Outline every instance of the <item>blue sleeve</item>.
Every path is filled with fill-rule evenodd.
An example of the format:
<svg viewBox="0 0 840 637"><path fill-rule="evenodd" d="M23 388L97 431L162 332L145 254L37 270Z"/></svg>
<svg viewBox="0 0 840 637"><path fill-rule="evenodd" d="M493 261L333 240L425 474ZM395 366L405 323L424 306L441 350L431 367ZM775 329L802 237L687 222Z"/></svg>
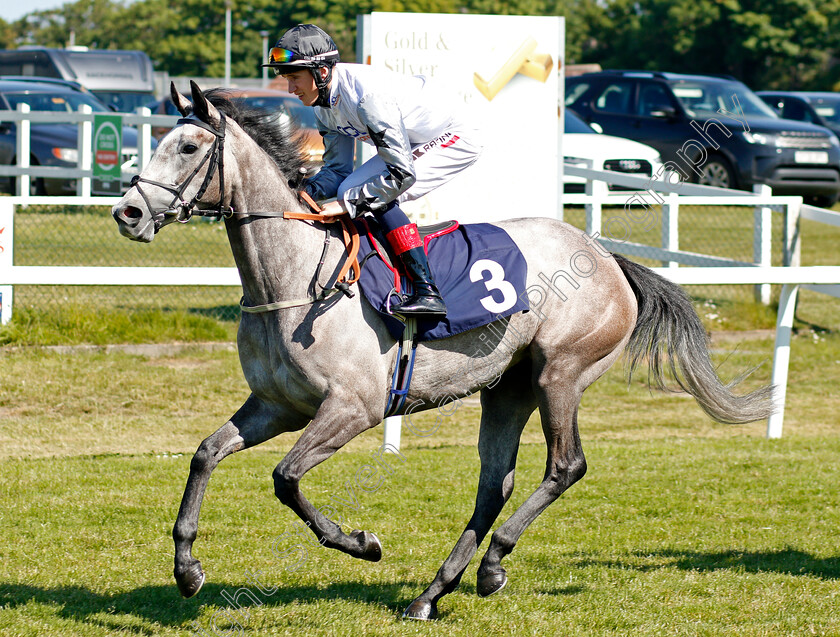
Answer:
<svg viewBox="0 0 840 637"><path fill-rule="evenodd" d="M324 164L317 173L306 181L304 188L314 199L328 199L337 195L339 185L348 177L353 170L354 164L355 139L333 132L323 133L325 150L323 158Z"/></svg>

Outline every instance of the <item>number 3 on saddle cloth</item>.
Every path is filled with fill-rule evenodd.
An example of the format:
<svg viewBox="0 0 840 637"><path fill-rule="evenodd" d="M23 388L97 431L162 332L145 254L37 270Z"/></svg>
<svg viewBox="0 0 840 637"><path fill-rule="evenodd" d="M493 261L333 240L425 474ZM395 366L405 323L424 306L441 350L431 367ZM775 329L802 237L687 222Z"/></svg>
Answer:
<svg viewBox="0 0 840 637"><path fill-rule="evenodd" d="M392 335L400 344L397 364L394 371L385 417L392 415L402 410L410 384L417 342L441 339L472 329L529 309L526 288L527 264L517 245L503 229L488 223L460 225L456 222L421 229L432 275L447 307L447 316L416 320L416 324L407 323L389 312L391 297L398 291L405 293L410 291L410 280L393 266L400 259L390 259L383 247L388 245L372 218L358 218L360 237L359 259L363 266L359 286L368 302L379 312Z"/></svg>
<svg viewBox="0 0 840 637"><path fill-rule="evenodd" d="M420 229L434 280L446 304L447 316L417 320L417 341L429 341L445 338L529 309L526 291L527 264L517 245L503 229L487 223L459 225L456 221ZM360 221L360 237L359 262L365 261L358 285L368 301L382 316L396 340L402 335L404 323L388 311L392 296L398 289L402 294L410 291L411 280L392 266L400 260L390 258L383 247L387 245L373 220L363 217Z"/></svg>

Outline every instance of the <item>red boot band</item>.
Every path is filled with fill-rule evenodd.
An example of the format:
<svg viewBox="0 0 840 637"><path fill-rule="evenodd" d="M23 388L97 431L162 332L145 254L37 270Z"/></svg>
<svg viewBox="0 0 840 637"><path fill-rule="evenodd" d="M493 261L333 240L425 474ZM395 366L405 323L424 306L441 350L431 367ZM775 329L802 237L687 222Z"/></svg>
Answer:
<svg viewBox="0 0 840 637"><path fill-rule="evenodd" d="M397 256L410 249L423 246L416 224L409 224L393 230L386 235L387 239Z"/></svg>

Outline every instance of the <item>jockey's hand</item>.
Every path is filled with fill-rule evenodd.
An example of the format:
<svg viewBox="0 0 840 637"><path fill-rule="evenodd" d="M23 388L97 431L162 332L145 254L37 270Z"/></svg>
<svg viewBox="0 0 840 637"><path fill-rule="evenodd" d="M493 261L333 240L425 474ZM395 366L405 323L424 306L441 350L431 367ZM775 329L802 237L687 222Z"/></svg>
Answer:
<svg viewBox="0 0 840 637"><path fill-rule="evenodd" d="M322 207L322 214L339 214L345 212L337 200L326 203Z"/></svg>

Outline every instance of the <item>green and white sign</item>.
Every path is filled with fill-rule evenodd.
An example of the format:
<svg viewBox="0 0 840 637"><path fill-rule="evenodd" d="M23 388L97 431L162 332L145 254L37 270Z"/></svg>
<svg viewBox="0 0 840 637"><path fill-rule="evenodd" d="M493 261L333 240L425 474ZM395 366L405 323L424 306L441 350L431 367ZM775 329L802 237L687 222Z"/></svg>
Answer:
<svg viewBox="0 0 840 637"><path fill-rule="evenodd" d="M94 118L93 143L93 177L101 179L121 179L121 143L122 119L120 115L96 114Z"/></svg>

